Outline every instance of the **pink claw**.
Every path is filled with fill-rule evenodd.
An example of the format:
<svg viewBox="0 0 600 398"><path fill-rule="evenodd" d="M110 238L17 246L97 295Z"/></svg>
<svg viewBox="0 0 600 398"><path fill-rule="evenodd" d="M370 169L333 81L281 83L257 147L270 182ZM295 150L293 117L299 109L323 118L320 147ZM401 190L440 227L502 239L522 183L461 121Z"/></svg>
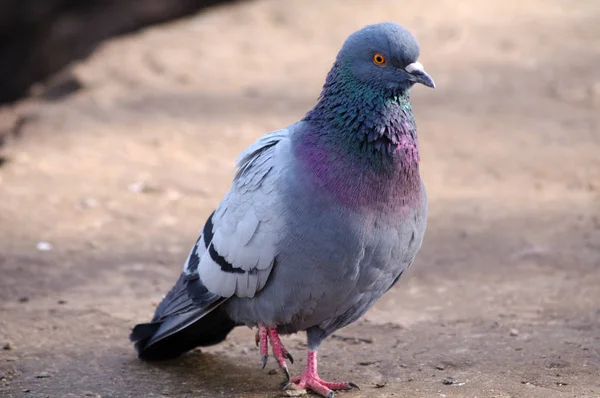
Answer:
<svg viewBox="0 0 600 398"><path fill-rule="evenodd" d="M326 382L319 378L317 370L317 351L309 351L308 356L307 365L303 373L299 376L292 378L288 384L283 389L308 389L327 398L334 398L334 390L349 390L353 388L359 388L356 384L349 382Z"/></svg>
<svg viewBox="0 0 600 398"><path fill-rule="evenodd" d="M283 345L275 328L267 327L263 325L259 325L256 337L256 341L262 356L262 367L265 368L268 358L268 342L270 341L272 347L273 355L286 376L287 380L291 379L286 363L286 359L289 359L293 365L293 358L285 348Z"/></svg>

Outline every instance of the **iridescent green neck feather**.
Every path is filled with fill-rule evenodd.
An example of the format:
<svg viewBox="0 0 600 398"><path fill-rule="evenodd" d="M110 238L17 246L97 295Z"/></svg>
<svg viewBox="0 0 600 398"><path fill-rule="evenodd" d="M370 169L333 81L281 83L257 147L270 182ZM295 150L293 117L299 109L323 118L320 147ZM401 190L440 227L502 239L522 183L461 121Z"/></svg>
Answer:
<svg viewBox="0 0 600 398"><path fill-rule="evenodd" d="M303 119L307 126L296 142L296 156L313 177L313 181L317 187L331 193L341 201L353 206L371 206L375 204L402 205L415 202L419 196L421 185L418 167L419 160L416 128L407 88L390 89L376 84L366 85L357 82L349 72L338 61L329 73L318 103Z"/></svg>

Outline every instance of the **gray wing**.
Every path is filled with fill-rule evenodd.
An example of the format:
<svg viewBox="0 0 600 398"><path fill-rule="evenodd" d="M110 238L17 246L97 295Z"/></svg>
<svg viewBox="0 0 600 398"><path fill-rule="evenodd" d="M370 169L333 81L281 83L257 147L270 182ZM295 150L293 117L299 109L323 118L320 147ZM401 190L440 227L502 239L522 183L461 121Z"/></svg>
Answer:
<svg viewBox="0 0 600 398"><path fill-rule="evenodd" d="M218 307L232 296L251 297L264 287L275 262L277 240L281 226L281 218L277 212L279 200L277 187L280 175L284 172L287 157L280 154L289 147L288 130L279 130L262 137L242 153L237 163L238 169L231 188L223 200L207 221L184 266L184 271L175 285L159 305L151 322L135 325L129 338L134 342L140 358L149 359L160 359L171 358L197 346L211 345L222 341L237 323Z"/></svg>
<svg viewBox="0 0 600 398"><path fill-rule="evenodd" d="M282 222L279 212L279 197L277 187L287 162L285 154L289 147L289 133L287 128L267 134L254 143L241 154L237 163L238 168L231 188L205 225L202 235L191 252L184 268L184 274L189 277L197 276L209 292L220 297L228 298L234 295L238 297L252 297L265 286L275 261L277 244Z"/></svg>

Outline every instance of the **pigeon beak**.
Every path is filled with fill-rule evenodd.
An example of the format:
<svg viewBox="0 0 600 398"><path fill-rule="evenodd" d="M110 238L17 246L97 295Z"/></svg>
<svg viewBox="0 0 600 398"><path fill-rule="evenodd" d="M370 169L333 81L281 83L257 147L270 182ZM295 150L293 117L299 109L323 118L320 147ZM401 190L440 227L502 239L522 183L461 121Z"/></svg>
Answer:
<svg viewBox="0 0 600 398"><path fill-rule="evenodd" d="M425 71L422 64L418 62L414 62L406 66L405 70L410 74L412 81L419 83L431 88L435 88L435 84L433 80Z"/></svg>

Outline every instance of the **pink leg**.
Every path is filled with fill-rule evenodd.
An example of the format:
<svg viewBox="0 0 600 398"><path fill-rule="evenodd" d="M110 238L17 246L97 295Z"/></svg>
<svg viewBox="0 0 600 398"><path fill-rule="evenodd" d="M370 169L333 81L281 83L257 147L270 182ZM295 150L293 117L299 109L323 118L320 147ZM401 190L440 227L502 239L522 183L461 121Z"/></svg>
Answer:
<svg viewBox="0 0 600 398"><path fill-rule="evenodd" d="M319 378L317 370L317 352L308 350L308 355L307 364L305 369L300 376L294 377L291 380L283 389L308 389L327 398L333 398L335 393L331 390L347 390L359 387L355 384L350 382L326 382Z"/></svg>
<svg viewBox="0 0 600 398"><path fill-rule="evenodd" d="M273 355L281 368L285 373L288 381L291 378L286 364L286 359L289 359L291 363L293 363L293 359L281 342L281 341L275 328L270 328L263 325L259 325L256 337L256 342L259 347L262 358L262 367L264 368L266 365L268 357L268 342L270 341L272 347Z"/></svg>
<svg viewBox="0 0 600 398"><path fill-rule="evenodd" d="M267 338L268 334L267 328L260 325L256 335L256 343L259 348L263 363L262 367L264 368L266 365L268 357L268 342Z"/></svg>

